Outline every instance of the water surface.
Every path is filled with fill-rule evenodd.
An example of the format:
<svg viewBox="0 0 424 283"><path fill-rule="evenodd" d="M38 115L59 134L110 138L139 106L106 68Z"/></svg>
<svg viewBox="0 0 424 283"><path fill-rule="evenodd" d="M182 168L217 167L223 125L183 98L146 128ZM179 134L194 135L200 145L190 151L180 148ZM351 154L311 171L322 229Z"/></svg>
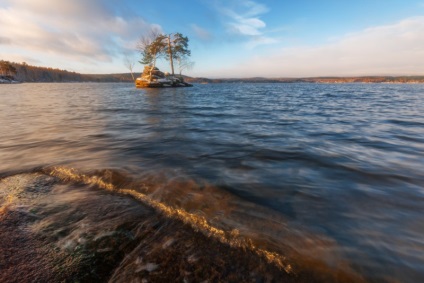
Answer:
<svg viewBox="0 0 424 283"><path fill-rule="evenodd" d="M73 170L74 174L98 176L118 189L127 189L144 194L156 202L205 218L209 224L225 231L236 231L241 236L252 240L255 246L283 255L297 266L322 264L332 270L340 270L359 275L370 281L418 282L424 280L424 140L424 85L354 84L220 84L196 85L192 88L164 89L135 89L132 84L63 83L59 84L36 84L2 85L0 91L0 174L4 175L37 170Z"/></svg>

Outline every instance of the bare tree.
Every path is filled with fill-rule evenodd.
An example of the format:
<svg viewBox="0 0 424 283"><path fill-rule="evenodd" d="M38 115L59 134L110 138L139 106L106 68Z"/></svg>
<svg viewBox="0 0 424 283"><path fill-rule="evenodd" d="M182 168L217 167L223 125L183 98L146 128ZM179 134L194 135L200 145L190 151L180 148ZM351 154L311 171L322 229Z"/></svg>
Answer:
<svg viewBox="0 0 424 283"><path fill-rule="evenodd" d="M129 69L133 80L135 80L133 72L133 69L135 65L135 62L132 56L131 56L127 53L126 55L125 53L124 62L125 66Z"/></svg>
<svg viewBox="0 0 424 283"><path fill-rule="evenodd" d="M188 56L181 56L176 58L177 60L180 77L182 75L182 71L185 70L191 70L194 66L195 63L192 61L190 61Z"/></svg>

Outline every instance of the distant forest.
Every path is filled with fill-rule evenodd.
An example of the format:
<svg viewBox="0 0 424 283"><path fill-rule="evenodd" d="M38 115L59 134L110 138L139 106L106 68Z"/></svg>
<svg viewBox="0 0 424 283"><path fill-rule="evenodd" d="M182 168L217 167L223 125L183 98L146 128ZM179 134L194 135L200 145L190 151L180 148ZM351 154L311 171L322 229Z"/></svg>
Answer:
<svg viewBox="0 0 424 283"><path fill-rule="evenodd" d="M0 76L7 76L12 77L21 82L134 82L130 73L114 74L83 74L45 67L32 66L25 63L18 63L0 60ZM300 78L265 78L261 77L247 78L238 78L216 79L188 77L184 76L185 81L191 83L424 83L424 76L372 76L350 77L322 77ZM134 73L134 77L139 77L141 73Z"/></svg>
<svg viewBox="0 0 424 283"><path fill-rule="evenodd" d="M25 63L17 63L2 60L0 63L0 75L5 76L13 76L17 80L21 82L133 82L133 80L130 73L126 74L82 74L54 68L32 66ZM134 74L139 76L141 74Z"/></svg>
<svg viewBox="0 0 424 283"><path fill-rule="evenodd" d="M417 83L424 84L424 76L363 76L359 77L320 77L298 78L265 78L261 77L245 78L229 78L219 79L197 78L190 78L184 80L192 83L259 83L325 83L329 84L342 83L411 83L409 84Z"/></svg>

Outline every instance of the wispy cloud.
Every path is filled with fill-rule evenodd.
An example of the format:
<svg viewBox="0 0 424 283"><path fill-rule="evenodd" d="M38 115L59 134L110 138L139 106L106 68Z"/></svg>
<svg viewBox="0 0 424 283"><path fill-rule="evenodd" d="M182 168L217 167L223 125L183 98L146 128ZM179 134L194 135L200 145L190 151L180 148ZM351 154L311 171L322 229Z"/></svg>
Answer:
<svg viewBox="0 0 424 283"><path fill-rule="evenodd" d="M1 44L8 45L6 44L11 44L11 39L7 37L4 37L0 36L0 46Z"/></svg>
<svg viewBox="0 0 424 283"><path fill-rule="evenodd" d="M153 26L141 18L134 16L127 18L120 17L115 11L107 6L107 1L95 0L63 0L59 1L41 0L4 0L5 4L0 7L0 25L2 29L2 36L0 40L0 48L6 44L27 52L38 52L39 54L71 58L83 62L109 62L126 48L125 44L138 38L142 32Z"/></svg>
<svg viewBox="0 0 424 283"><path fill-rule="evenodd" d="M195 24L192 24L191 27L194 32L199 39L204 41L208 41L212 39L212 34L208 31L206 29L202 28L199 26Z"/></svg>
<svg viewBox="0 0 424 283"><path fill-rule="evenodd" d="M259 37L254 37L249 41L247 42L246 47L250 49L252 49L260 45L273 44L277 43L280 41L276 39L271 37L261 36L257 36Z"/></svg>
<svg viewBox="0 0 424 283"><path fill-rule="evenodd" d="M252 48L262 44L268 44L277 42L276 39L263 35L266 31L266 25L265 21L261 19L261 15L266 14L269 10L265 5L249 0L242 0L236 1L232 1L220 2L216 7L220 14L224 16L225 25L227 26L227 31L231 34L247 38L247 47Z"/></svg>
<svg viewBox="0 0 424 283"><path fill-rule="evenodd" d="M357 75L411 75L418 74L423 75L424 55L424 17L412 17L391 25L373 27L354 33L346 35L337 41L319 46L297 46L278 50L265 56L257 57L240 64L234 68L220 72L224 75L237 73L241 76L296 77L332 75L336 76Z"/></svg>

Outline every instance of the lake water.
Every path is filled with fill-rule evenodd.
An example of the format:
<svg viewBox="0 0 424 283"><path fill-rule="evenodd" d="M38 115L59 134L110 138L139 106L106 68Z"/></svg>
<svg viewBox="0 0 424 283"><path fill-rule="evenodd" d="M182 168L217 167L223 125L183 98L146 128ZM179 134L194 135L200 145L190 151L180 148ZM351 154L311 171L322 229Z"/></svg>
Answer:
<svg viewBox="0 0 424 283"><path fill-rule="evenodd" d="M424 85L354 84L212 84L176 89L135 89L132 84L54 83L40 84L0 85L0 176L10 176L18 173L39 171L84 176L96 176L113 185L114 189L128 189L146 196L154 202L205 218L210 226L225 231L237 231L238 236L252 241L255 246L283 255L293 266L324 266L331 271L340 270L359 275L367 281L398 282L424 282Z"/></svg>

